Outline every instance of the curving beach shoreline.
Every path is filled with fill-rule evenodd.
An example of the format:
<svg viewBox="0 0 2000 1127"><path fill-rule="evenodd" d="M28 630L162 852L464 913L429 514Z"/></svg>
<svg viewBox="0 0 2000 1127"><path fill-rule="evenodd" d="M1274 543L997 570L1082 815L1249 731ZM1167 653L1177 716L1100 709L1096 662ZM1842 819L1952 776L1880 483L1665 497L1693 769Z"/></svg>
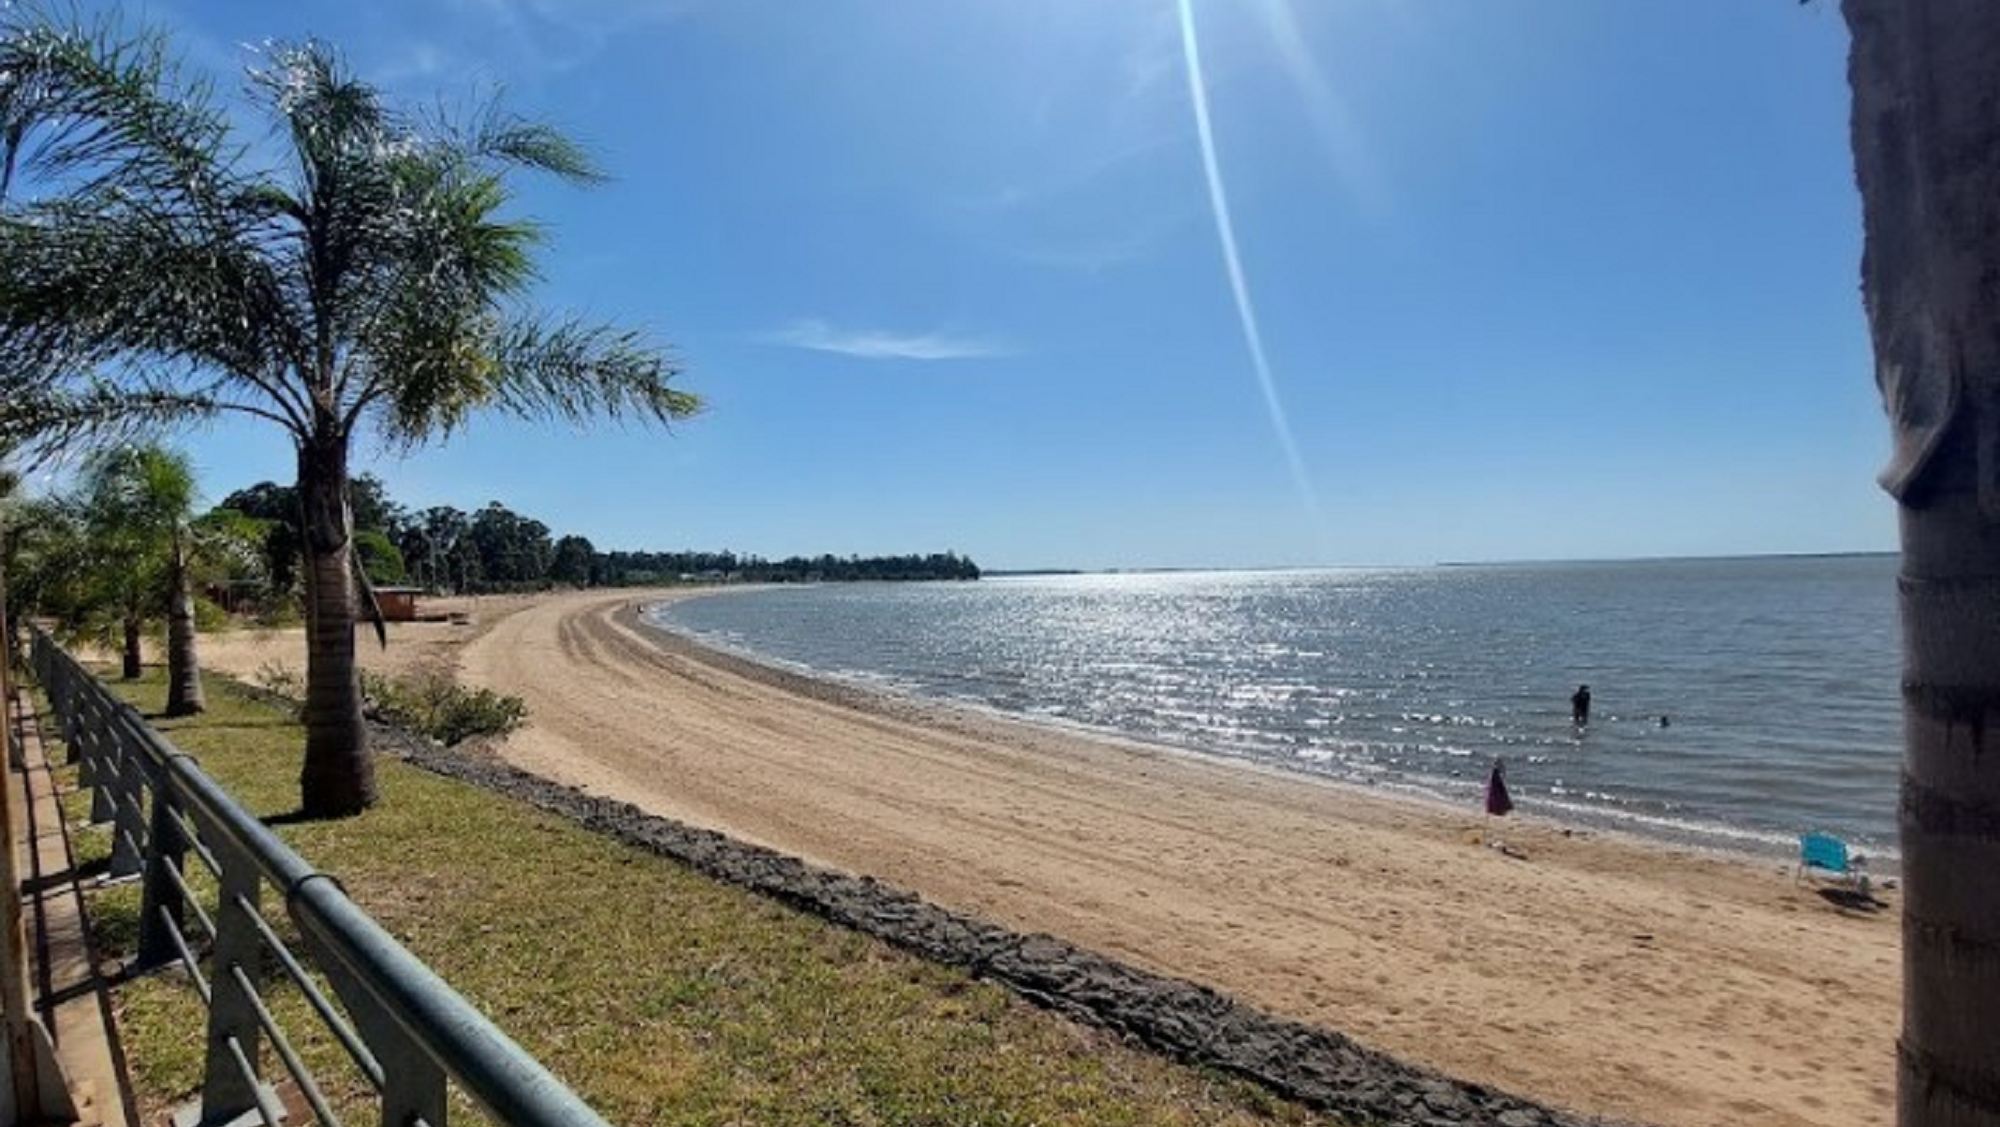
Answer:
<svg viewBox="0 0 2000 1127"><path fill-rule="evenodd" d="M525 696L532 720L500 749L509 761L549 778L849 872L866 874L1021 931L1046 931L1136 965L1213 985L1274 1013L1326 1026L1405 1059L1578 1111L1666 1124L1866 1124L1889 1118L1900 980L1896 912L1844 913L1773 867L1510 820L1504 835L1525 860L1480 847L1481 818L1314 780L866 694L721 655L640 624L635 608L674 595L581 592L479 603L474 627L410 623L370 663L456 662L465 681ZM266 660L303 661L296 634L205 639L208 663L247 675Z"/></svg>

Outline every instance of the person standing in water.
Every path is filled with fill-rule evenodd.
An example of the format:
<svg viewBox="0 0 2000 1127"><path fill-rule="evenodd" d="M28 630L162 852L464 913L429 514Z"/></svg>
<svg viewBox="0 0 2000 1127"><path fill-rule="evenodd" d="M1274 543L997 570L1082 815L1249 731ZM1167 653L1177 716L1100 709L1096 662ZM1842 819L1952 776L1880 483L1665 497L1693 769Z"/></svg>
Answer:
<svg viewBox="0 0 2000 1127"><path fill-rule="evenodd" d="M1580 727L1588 725L1591 703L1591 693L1588 684L1581 684L1571 698L1573 723Z"/></svg>

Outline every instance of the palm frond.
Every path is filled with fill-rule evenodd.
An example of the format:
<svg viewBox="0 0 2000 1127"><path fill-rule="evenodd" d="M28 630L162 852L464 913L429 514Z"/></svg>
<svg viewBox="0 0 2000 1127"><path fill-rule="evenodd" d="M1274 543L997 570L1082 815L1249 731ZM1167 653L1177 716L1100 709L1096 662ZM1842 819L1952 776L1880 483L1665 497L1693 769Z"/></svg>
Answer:
<svg viewBox="0 0 2000 1127"><path fill-rule="evenodd" d="M142 381L125 383L98 377L70 386L19 389L0 400L0 444L12 446L30 467L78 449L118 444L144 438L174 425L213 417L220 408L212 398Z"/></svg>
<svg viewBox="0 0 2000 1127"><path fill-rule="evenodd" d="M409 215L394 253L382 257L401 266L372 278L378 309L359 331L348 384L354 387L352 412L357 416L386 395L396 403L388 429L399 442L433 429L445 434L492 396L494 362L489 345L498 302L525 289L535 276L529 250L542 236L535 224L492 218L508 197L499 177L467 173L462 166L412 161L402 172L413 193L427 202Z"/></svg>
<svg viewBox="0 0 2000 1127"><path fill-rule="evenodd" d="M213 105L209 82L184 73L162 33L147 28L129 33L112 17L91 25L53 18L34 4L10 5L0 17L0 118L13 145L8 156L25 155L25 167L82 192L119 192L133 199L180 201L214 192L216 175L233 164L226 118Z"/></svg>
<svg viewBox="0 0 2000 1127"><path fill-rule="evenodd" d="M185 454L153 443L130 443L98 448L84 463L82 481L88 518L107 536L113 534L158 542L163 541L191 517L197 491L192 463Z"/></svg>
<svg viewBox="0 0 2000 1127"><path fill-rule="evenodd" d="M523 320L508 323L482 314L448 332L413 331L405 339L405 348L383 357L397 364L397 379L386 382L378 426L389 440L411 446L453 433L475 409L493 408L522 418L580 423L597 417L667 423L693 416L702 406L698 397L669 385L678 372L668 355L635 332L576 321Z"/></svg>
<svg viewBox="0 0 2000 1127"><path fill-rule="evenodd" d="M375 234L378 267L362 281L379 318L405 317L410 305L464 311L490 309L505 297L522 292L536 277L530 250L543 239L541 227L529 221L495 219L509 197L505 184L497 176L467 174L455 166L412 160L397 170L403 191L414 203L396 218L394 228L384 222ZM372 324L356 324L355 329L370 340Z"/></svg>
<svg viewBox="0 0 2000 1127"><path fill-rule="evenodd" d="M585 149L553 126L523 118L505 109L495 97L480 108L469 129L455 131L463 150L476 160L491 161L551 174L565 180L586 184L602 183L608 179Z"/></svg>
<svg viewBox="0 0 2000 1127"><path fill-rule="evenodd" d="M388 641L386 625L386 616L382 609L373 582L368 575L358 552L354 551L350 545L347 557L351 577L356 591L358 616L371 624L380 647L386 651Z"/></svg>
<svg viewBox="0 0 2000 1127"><path fill-rule="evenodd" d="M356 396L351 409L356 419L378 406L383 434L398 445L414 446L433 436L449 436L469 414L491 398L495 366L476 327L481 319L444 307L405 305L378 326L371 347L354 355L355 382L367 390Z"/></svg>
<svg viewBox="0 0 2000 1127"><path fill-rule="evenodd" d="M596 417L668 423L693 416L702 407L698 396L668 385L679 371L667 353L649 343L640 332L574 320L531 319L506 324L494 341L494 405L518 416L580 422Z"/></svg>
<svg viewBox="0 0 2000 1127"><path fill-rule="evenodd" d="M24 210L20 216L0 219L0 339L25 356L59 357L71 365L121 354L202 365L238 376L264 392L275 412L298 419L305 405L274 375L298 360L305 347L296 328L295 298L287 293L268 256L236 230L175 223L164 217L111 211L88 199L68 199Z"/></svg>
<svg viewBox="0 0 2000 1127"><path fill-rule="evenodd" d="M39 417L64 442L102 425L115 437L135 418L149 425L175 405L199 404L206 397L169 386L116 390L129 381L93 374L113 360L136 360L154 371L207 368L236 375L269 400L268 412L295 419L303 405L270 376L300 355L297 297L272 270L267 249L276 210L270 196L235 173L241 151L230 148L226 117L211 107L206 82L184 79L158 32L125 33L110 21L91 27L54 20L25 5L0 17L0 125L6 126L10 160L32 136L28 166L64 191L0 218L0 338L10 362L0 379L21 396L8 423Z"/></svg>

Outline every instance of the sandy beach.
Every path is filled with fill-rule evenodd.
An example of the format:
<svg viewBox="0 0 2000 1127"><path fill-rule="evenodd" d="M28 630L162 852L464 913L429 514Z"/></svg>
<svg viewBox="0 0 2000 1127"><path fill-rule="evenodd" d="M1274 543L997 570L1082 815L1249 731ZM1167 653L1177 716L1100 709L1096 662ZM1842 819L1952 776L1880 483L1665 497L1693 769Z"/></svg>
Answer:
<svg viewBox="0 0 2000 1127"><path fill-rule="evenodd" d="M531 722L499 749L509 761L549 778L849 872L870 875L1020 931L1044 931L1155 971L1204 982L1277 1014L1326 1026L1402 1058L1572 1110L1666 1125L1863 1125L1890 1121L1901 979L1896 909L1846 912L1795 881L1788 868L1512 818L1498 827L1514 856L1484 846L1481 814L1383 797L1358 788L866 694L734 661L638 625L636 608L674 596L625 591L459 601L471 622L395 625L387 652L366 641L362 661L374 668L453 664L464 680L526 697ZM298 632L240 633L203 640L207 665L249 676L271 661L303 668Z"/></svg>

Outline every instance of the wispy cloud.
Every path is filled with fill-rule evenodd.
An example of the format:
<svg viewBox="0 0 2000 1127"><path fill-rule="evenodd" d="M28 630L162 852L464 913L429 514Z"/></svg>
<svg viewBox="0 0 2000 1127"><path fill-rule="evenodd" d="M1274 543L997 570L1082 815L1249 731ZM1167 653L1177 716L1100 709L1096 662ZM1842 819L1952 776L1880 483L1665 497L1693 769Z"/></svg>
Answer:
<svg viewBox="0 0 2000 1127"><path fill-rule="evenodd" d="M1165 233L1187 220L1178 204L1167 204L1149 189L1167 158L1180 159L1188 134L1185 130L1163 131L1063 164L1056 162L1036 166L982 192L962 195L947 202L941 218L971 240L1009 257L1047 267L1092 273L1144 257Z"/></svg>
<svg viewBox="0 0 2000 1127"><path fill-rule="evenodd" d="M1319 132L1332 165L1357 203L1377 214L1389 209L1394 195L1381 166L1374 158L1372 148L1362 124L1336 90L1325 71L1307 47L1293 10L1287 0L1264 0L1256 9Z"/></svg>
<svg viewBox="0 0 2000 1127"><path fill-rule="evenodd" d="M452 5L475 14L513 46L508 65L544 74L562 73L585 65L611 43L640 30L698 14L711 0L451 0Z"/></svg>
<svg viewBox="0 0 2000 1127"><path fill-rule="evenodd" d="M968 194L955 201L963 209L975 212L1009 212L1049 205L1089 194L1105 182L1144 174L1151 166L1150 157L1177 156L1190 137L1186 129L1172 129L1091 152L1069 163L1058 162L1017 171L1009 181L983 191Z"/></svg>
<svg viewBox="0 0 2000 1127"><path fill-rule="evenodd" d="M1088 274L1094 274L1140 258L1155 240L1155 232L1149 230L1098 238L1082 237L1068 241L1026 239L1003 248L1003 252L1020 261Z"/></svg>
<svg viewBox="0 0 2000 1127"><path fill-rule="evenodd" d="M1126 102L1139 102L1154 97L1156 90L1169 88L1178 75L1181 58L1178 25L1172 12L1160 8L1147 23L1144 30L1134 36L1132 44L1121 61L1123 81L1122 99Z"/></svg>
<svg viewBox="0 0 2000 1127"><path fill-rule="evenodd" d="M843 329L820 319L809 318L795 321L760 337L768 343L865 359L885 360L943 361L987 358L1011 354L1013 349L993 339L966 336L940 331L913 333L866 329Z"/></svg>
<svg viewBox="0 0 2000 1127"><path fill-rule="evenodd" d="M387 87L419 82L431 82L442 77L459 77L476 70L451 52L432 42L419 40L402 43L396 53L381 61L369 78Z"/></svg>

